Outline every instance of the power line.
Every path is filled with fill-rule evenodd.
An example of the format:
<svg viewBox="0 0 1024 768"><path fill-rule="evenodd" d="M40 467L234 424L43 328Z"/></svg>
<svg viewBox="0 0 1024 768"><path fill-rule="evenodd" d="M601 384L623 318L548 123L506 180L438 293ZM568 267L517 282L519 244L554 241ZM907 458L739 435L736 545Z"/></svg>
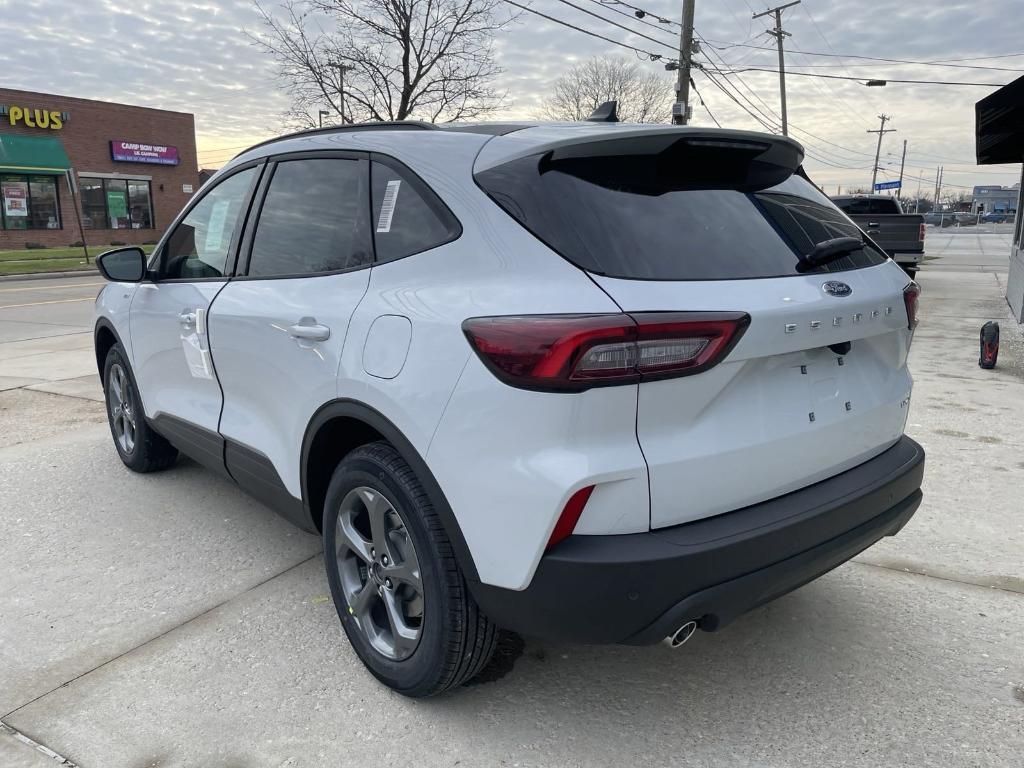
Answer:
<svg viewBox="0 0 1024 768"><path fill-rule="evenodd" d="M511 0L502 0L505 2L527 12L538 16L552 22L623 48L631 50L635 52L643 54L653 61L664 59L663 55L650 52L613 39L583 28L574 25L568 22L556 18Z"/></svg>
<svg viewBox="0 0 1024 768"><path fill-rule="evenodd" d="M707 112L710 117L717 127L721 128L722 126L705 102L696 85L691 76L690 78L690 84L694 91L701 105Z"/></svg>
<svg viewBox="0 0 1024 768"><path fill-rule="evenodd" d="M723 78L736 92L741 98L763 117L759 117L741 103L729 92L716 82L714 83L763 127L772 132L777 132L779 128L779 117L757 92L752 88L737 74L736 79L747 91L763 105L764 110L753 103L727 75L723 74ZM845 147L804 129L794 124L790 124L792 130L813 138L842 150L851 154L860 155L867 158L872 156L868 153L862 152ZM851 160L819 147L815 147L817 152L833 157L846 165L837 165L825 159L812 154L809 156L830 166L861 170L865 168L849 166ZM724 58L711 47L712 55L724 64ZM801 139L806 149L814 146L808 139ZM712 79L710 75L705 71L705 75Z"/></svg>
<svg viewBox="0 0 1024 768"><path fill-rule="evenodd" d="M773 29L769 30L769 34L776 38L778 58L778 70L780 85L782 134L788 136L788 118L786 94L784 43L785 37L790 37L791 33L784 30L782 24L782 15L783 11L799 4L803 0L792 0L791 2L775 7L753 16L755 20L765 16L774 15L775 25Z"/></svg>
<svg viewBox="0 0 1024 768"><path fill-rule="evenodd" d="M630 19L634 21L645 25L655 29L661 30L665 29L664 25L659 24L648 21L644 18L640 18L635 15L622 10L602 0L587 0L590 2L600 6L607 10Z"/></svg>
<svg viewBox="0 0 1024 768"><path fill-rule="evenodd" d="M803 51L804 55L842 59L853 59L884 63L971 69L1013 72L1024 72L1024 69L995 67L950 63L939 61L925 61L866 56L853 54L840 54L833 52L828 53L822 52ZM765 46L759 46L747 43L731 43L726 41L710 40L714 43L722 43L721 49L739 47L767 51L773 51L776 49Z"/></svg>
<svg viewBox="0 0 1024 768"><path fill-rule="evenodd" d="M680 23L667 18L643 8L631 4L622 0L611 0L610 4L622 5L636 12L642 13L646 16L650 16L657 19L662 24L680 27Z"/></svg>
<svg viewBox="0 0 1024 768"><path fill-rule="evenodd" d="M933 63L938 63L985 60L1009 58L1024 56L1024 53L1008 53L995 55L974 57L953 59L933 60Z"/></svg>
<svg viewBox="0 0 1024 768"><path fill-rule="evenodd" d="M854 117L857 121L867 125L863 113L859 112L844 98L840 94L837 86L828 80L823 83L816 80L811 80L812 85L820 92L831 98L834 103ZM792 40L790 45L796 54L800 56L803 61L808 61L805 55ZM797 65L803 67L808 66L805 64Z"/></svg>
<svg viewBox="0 0 1024 768"><path fill-rule="evenodd" d="M649 36L645 34L631 29L619 23L595 13L574 3L569 0L558 0L558 1L579 11L620 29L632 34L668 48L674 51L676 50L676 46Z"/></svg>
<svg viewBox="0 0 1024 768"><path fill-rule="evenodd" d="M1004 83L989 83L954 81L922 80L910 79L876 78L832 75L827 74L791 71L789 74L800 76L852 81L862 81L870 79L879 79L889 83L918 84L933 85L956 86L987 87L999 88L1004 86ZM730 73L753 71L775 73L777 70L760 67L752 67L748 66L734 70Z"/></svg>
<svg viewBox="0 0 1024 768"><path fill-rule="evenodd" d="M814 18L806 4L801 7L807 15L819 36L824 41L830 52L837 54L830 41L826 36L823 30ZM845 66L845 59L842 57L839 58L840 63L843 67L844 72L848 75L853 75ZM866 100L871 102L872 111L879 111L873 98L869 97Z"/></svg>

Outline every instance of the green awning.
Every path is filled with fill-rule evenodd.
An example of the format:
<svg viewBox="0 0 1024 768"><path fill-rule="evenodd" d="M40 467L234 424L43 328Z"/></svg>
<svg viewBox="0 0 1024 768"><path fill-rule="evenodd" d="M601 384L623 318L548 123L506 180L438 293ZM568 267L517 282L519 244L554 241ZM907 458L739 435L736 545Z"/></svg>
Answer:
<svg viewBox="0 0 1024 768"><path fill-rule="evenodd" d="M35 137L5 134L0 134L0 172L11 172L41 174L62 175L72 166L60 140L54 137Z"/></svg>

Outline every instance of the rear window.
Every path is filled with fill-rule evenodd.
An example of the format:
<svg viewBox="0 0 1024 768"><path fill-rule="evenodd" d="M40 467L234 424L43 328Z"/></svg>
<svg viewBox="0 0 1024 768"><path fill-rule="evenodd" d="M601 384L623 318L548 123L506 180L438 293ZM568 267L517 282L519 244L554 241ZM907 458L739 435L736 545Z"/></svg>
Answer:
<svg viewBox="0 0 1024 768"><path fill-rule="evenodd" d="M860 230L808 181L798 175L765 190L718 188L704 176L689 189L686 179L672 178L657 156L576 158L569 162L551 162L549 154L519 159L475 175L478 183L498 204L547 245L577 266L599 275L635 279L674 280L713 280L763 278L796 275L800 256L811 252L818 242L839 237L862 237ZM867 245L845 257L811 271L821 273L842 271L883 263L887 257Z"/></svg>
<svg viewBox="0 0 1024 768"><path fill-rule="evenodd" d="M880 214L885 215L900 214L900 210L896 200L872 198L835 198L834 202L841 210L850 215L859 215Z"/></svg>

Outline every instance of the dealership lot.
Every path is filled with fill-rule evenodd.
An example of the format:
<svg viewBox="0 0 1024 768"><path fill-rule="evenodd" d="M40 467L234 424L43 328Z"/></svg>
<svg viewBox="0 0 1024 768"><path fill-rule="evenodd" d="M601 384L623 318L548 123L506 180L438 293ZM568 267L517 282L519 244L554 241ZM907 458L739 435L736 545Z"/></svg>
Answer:
<svg viewBox="0 0 1024 768"><path fill-rule="evenodd" d="M167 473L139 477L124 470L110 444L91 347L91 314L97 276L0 283L0 554L6 578L0 584L0 721L0 766L52 766L55 760L14 736L14 730L79 766L305 766L387 762L397 765L670 765L746 766L1017 765L1024 750L1024 540L1019 489L1024 486L1024 346L1003 301L1010 236L1003 232L929 230L922 314L912 356L916 385L907 431L928 450L924 505L904 531L819 580L741 619L716 635L699 634L682 649L563 646L509 638L487 681L438 699L410 702L381 687L367 674L345 642L324 582L319 540L293 528L228 484L185 460ZM1004 333L999 369L989 373L976 367L978 328L988 319L1001 320Z"/></svg>

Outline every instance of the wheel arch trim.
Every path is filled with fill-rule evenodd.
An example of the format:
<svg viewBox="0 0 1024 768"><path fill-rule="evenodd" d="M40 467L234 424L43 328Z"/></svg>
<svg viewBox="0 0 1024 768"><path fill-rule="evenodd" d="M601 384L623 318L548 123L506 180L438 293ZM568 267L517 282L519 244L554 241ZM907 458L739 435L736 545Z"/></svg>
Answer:
<svg viewBox="0 0 1024 768"><path fill-rule="evenodd" d="M98 350L98 340L102 331L110 332L113 336L116 344L119 344L127 355L127 349L113 323L110 319L104 316L100 316L95 322L93 332L94 352L97 362L98 371L102 379L103 373L104 361L99 359Z"/></svg>
<svg viewBox="0 0 1024 768"><path fill-rule="evenodd" d="M316 519L311 506L308 484L310 451L315 438L322 428L335 419L348 418L362 423L379 433L393 446L414 471L424 487L445 530L464 575L468 581L479 582L479 575L470 550L453 511L442 489L423 458L398 427L376 409L362 402L350 399L338 399L322 405L314 414L308 423L303 439L300 465L302 496L306 513L312 519Z"/></svg>

